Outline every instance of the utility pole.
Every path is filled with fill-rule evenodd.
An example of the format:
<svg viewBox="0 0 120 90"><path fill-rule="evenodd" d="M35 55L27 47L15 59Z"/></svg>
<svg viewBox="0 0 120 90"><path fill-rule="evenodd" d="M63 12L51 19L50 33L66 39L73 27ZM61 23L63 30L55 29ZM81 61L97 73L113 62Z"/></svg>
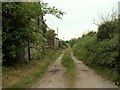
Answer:
<svg viewBox="0 0 120 90"><path fill-rule="evenodd" d="M120 22L120 0L118 3L118 19ZM119 26L119 25L118 24L118 26Z"/></svg>
<svg viewBox="0 0 120 90"><path fill-rule="evenodd" d="M58 26L57 28L57 39L58 37Z"/></svg>

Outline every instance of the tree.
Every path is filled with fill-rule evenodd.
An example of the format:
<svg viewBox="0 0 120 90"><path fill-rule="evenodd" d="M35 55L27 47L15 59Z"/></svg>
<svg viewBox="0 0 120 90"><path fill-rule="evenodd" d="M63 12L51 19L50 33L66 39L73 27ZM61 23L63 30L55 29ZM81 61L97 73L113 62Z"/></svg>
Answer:
<svg viewBox="0 0 120 90"><path fill-rule="evenodd" d="M117 34L118 30L118 23L117 19L113 21L107 21L101 24L98 28L97 39L101 41L107 39L112 39L110 38L114 35L112 35L113 33Z"/></svg>
<svg viewBox="0 0 120 90"><path fill-rule="evenodd" d="M55 11L57 13L56 17L63 15L59 10L60 13L58 13L51 8L50 7L46 9L45 8L44 4L41 5L41 1L40 3L34 2L16 2L12 2L6 3L8 2L3 2L2 7L2 14L3 32L2 36L3 46L3 64L11 65L14 64L18 63L19 61L22 62L23 58L20 57L23 57L24 49L28 46L30 45L37 49L37 50L42 51L43 47L44 49L46 45L45 35L47 26L43 17L47 12L52 14L55 15ZM51 9L53 10L51 13Z"/></svg>
<svg viewBox="0 0 120 90"><path fill-rule="evenodd" d="M77 41L77 39L76 38L73 38L69 41L71 46L72 48L73 46Z"/></svg>
<svg viewBox="0 0 120 90"><path fill-rule="evenodd" d="M24 46L25 48L28 44L28 42L32 43L36 45L42 41L43 41L42 32L42 31L38 29L36 22L36 20L40 17L37 15L41 15L41 11L40 6L38 3L28 3L14 2L8 3L4 2L2 7L3 7L2 15L3 15L2 21L3 25L3 65L5 61L8 65L19 62L20 61L16 59L21 59L22 61L22 58L20 58L23 52Z"/></svg>
<svg viewBox="0 0 120 90"><path fill-rule="evenodd" d="M47 40L48 45L53 49L54 49L54 44L55 36L58 34L55 34L55 31L51 29L47 31L46 30L45 36Z"/></svg>
<svg viewBox="0 0 120 90"><path fill-rule="evenodd" d="M59 10L55 7L54 6L52 7L48 5L48 3L41 2L43 3L41 3L42 7L41 8L43 12L43 16L47 14L49 14L53 15L58 18L61 19L62 19L61 16L62 16L67 12L62 12L64 11Z"/></svg>
<svg viewBox="0 0 120 90"><path fill-rule="evenodd" d="M100 18L101 22L97 23L94 24L98 25L98 31L97 36L97 40L102 41L106 39L111 39L114 35L112 34L117 34L118 32L118 16L116 12L112 10L112 14L105 17L101 16L103 17Z"/></svg>

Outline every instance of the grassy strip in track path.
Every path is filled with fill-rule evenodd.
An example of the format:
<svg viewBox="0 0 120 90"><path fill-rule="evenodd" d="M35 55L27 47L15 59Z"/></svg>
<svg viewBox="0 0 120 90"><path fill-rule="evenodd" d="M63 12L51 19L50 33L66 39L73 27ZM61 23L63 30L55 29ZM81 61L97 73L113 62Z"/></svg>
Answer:
<svg viewBox="0 0 120 90"><path fill-rule="evenodd" d="M71 51L67 50L62 59L62 63L61 61L62 65L66 68L66 71L64 75L65 75L66 80L68 83L69 88L74 88L75 87L76 73L76 66L74 62L71 57L70 52Z"/></svg>

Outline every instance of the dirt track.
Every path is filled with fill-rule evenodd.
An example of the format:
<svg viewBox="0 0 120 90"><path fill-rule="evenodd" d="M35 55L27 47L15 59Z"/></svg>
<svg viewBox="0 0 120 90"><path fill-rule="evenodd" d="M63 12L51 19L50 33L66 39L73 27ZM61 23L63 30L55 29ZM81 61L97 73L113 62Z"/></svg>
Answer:
<svg viewBox="0 0 120 90"><path fill-rule="evenodd" d="M71 52L71 56L75 63L77 67L76 74L77 78L75 82L75 88L115 88L118 86L115 86L112 82L108 81L105 80L94 72L95 71L91 69L86 66L83 62L79 61L74 57L72 53ZM32 88L71 88L67 86L67 83L64 76L65 69L61 64L61 60L64 54L63 52L58 58L53 65L49 66L48 70L45 74L41 79L41 80L38 81L37 84L33 85Z"/></svg>
<svg viewBox="0 0 120 90"><path fill-rule="evenodd" d="M76 84L76 88L114 88L118 87L114 85L115 84L111 82L103 79L103 78L95 73L95 71L87 67L82 61L78 61L73 55L71 52L71 56L75 63L77 67L77 78L75 86Z"/></svg>
<svg viewBox="0 0 120 90"><path fill-rule="evenodd" d="M31 87L34 88L67 88L64 77L65 68L61 65L61 60L63 56L64 52L58 57L58 58L53 65L49 66L48 70L45 75L44 75L40 81L38 81L38 83Z"/></svg>

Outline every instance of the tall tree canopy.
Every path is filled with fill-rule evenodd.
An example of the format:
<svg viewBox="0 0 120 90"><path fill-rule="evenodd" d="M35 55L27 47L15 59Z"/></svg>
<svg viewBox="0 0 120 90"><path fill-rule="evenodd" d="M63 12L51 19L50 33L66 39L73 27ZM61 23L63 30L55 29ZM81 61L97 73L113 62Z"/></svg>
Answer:
<svg viewBox="0 0 120 90"><path fill-rule="evenodd" d="M40 49L41 49L42 45L43 47L46 41L44 40L46 40L44 35L46 32L47 25L46 24L43 17L46 14L51 14L57 17L58 18L60 18L61 14L62 16L64 12L61 12L57 9L48 6L48 4L46 7L46 4L37 2L3 2L2 7L2 12L3 34L2 33L3 39L2 37L3 45L3 64L4 62L8 64L10 64L9 65L13 63L17 63L19 61L17 60L19 51L22 47L26 47L28 44L29 43L33 45L37 48ZM52 9L52 13L51 11Z"/></svg>

